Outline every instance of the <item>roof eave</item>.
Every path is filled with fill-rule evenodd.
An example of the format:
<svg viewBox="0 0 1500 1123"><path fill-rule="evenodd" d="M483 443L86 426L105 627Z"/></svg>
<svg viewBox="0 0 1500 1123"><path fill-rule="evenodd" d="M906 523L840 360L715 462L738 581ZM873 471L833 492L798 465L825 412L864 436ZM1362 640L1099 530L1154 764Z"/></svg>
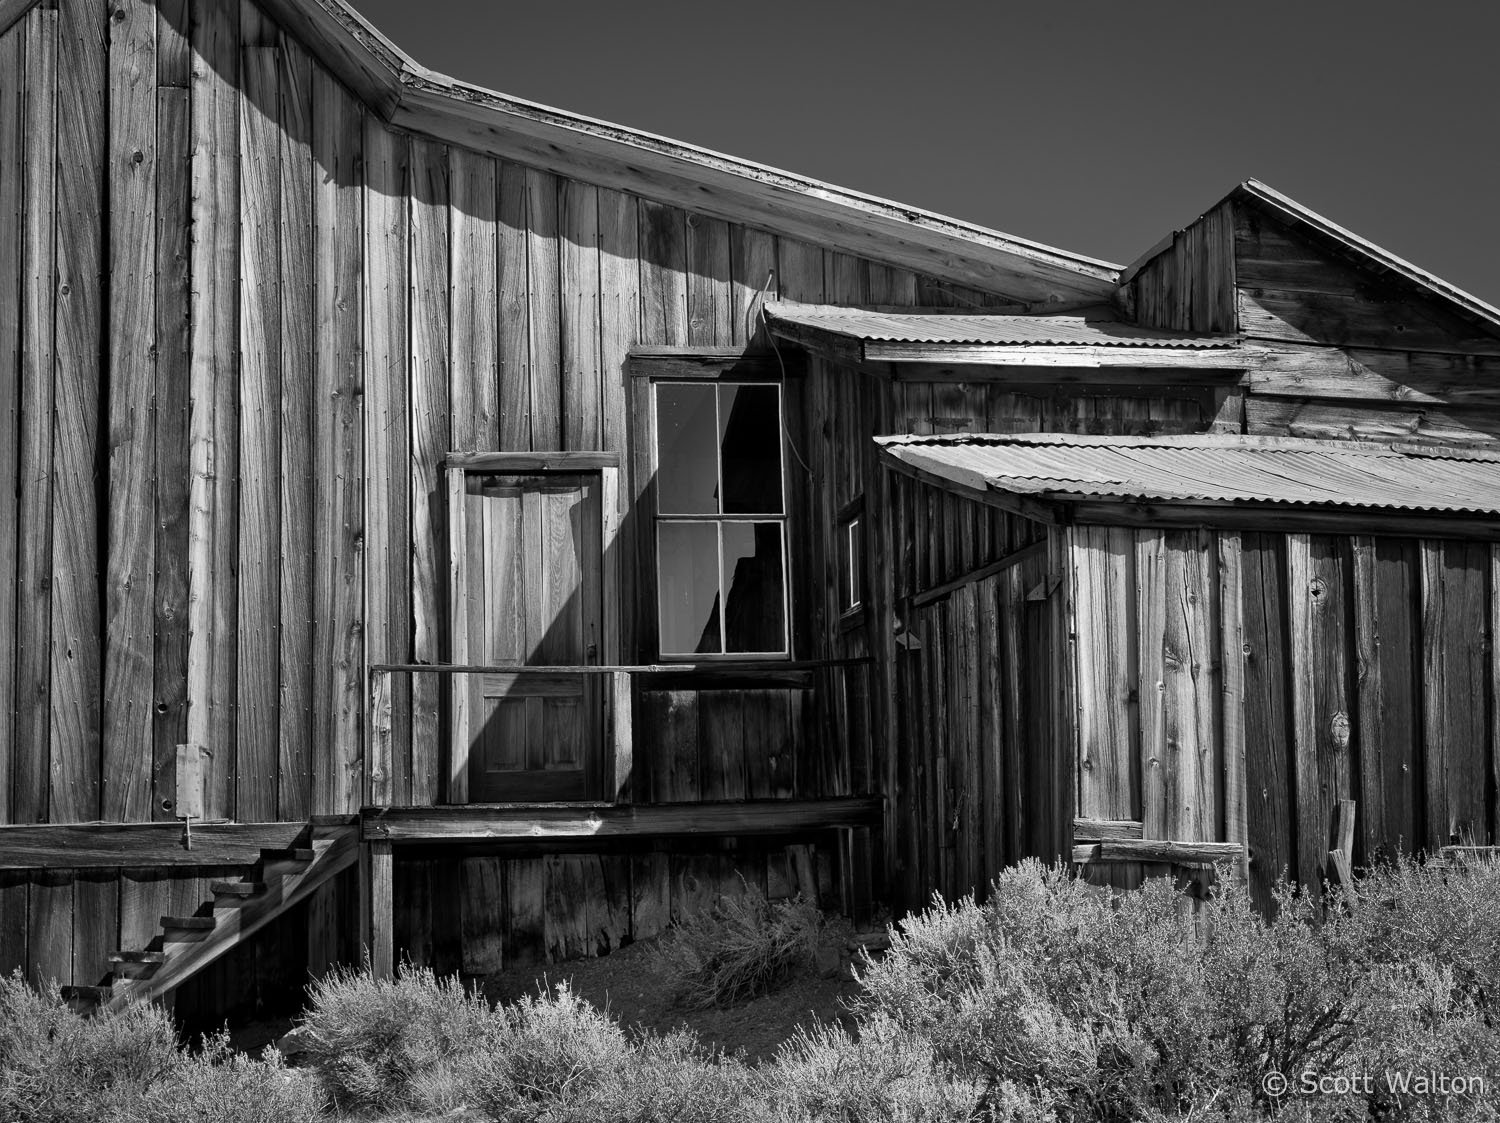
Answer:
<svg viewBox="0 0 1500 1123"><path fill-rule="evenodd" d="M389 124L594 184L627 191L714 217L760 227L911 270L950 283L992 291L1032 306L1113 298L1120 272L1117 266L929 212L701 148L501 94L447 77L416 62L381 34L344 0L262 0L265 10ZM38 0L0 0L0 34L21 18Z"/></svg>

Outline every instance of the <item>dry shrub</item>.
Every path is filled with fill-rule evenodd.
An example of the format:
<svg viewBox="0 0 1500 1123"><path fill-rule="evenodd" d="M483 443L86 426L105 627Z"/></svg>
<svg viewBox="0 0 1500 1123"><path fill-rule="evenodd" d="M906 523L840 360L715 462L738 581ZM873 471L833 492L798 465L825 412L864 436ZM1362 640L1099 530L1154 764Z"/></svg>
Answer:
<svg viewBox="0 0 1500 1123"><path fill-rule="evenodd" d="M195 1123L299 1123L319 1117L322 1098L312 1081L281 1066L278 1056L262 1062L232 1054L226 1038L212 1038L199 1053L179 1048L170 1018L159 1006L133 1003L119 1012L84 1019L64 1005L54 985L38 993L26 985L18 972L0 980L0 1119L17 1123L172 1123L191 1120Z"/></svg>
<svg viewBox="0 0 1500 1123"><path fill-rule="evenodd" d="M1275 920L1262 920L1241 888L1222 888L1193 917L1182 895L1163 879L1114 898L1071 878L1065 870L1029 863L1001 874L986 905L942 903L905 922L885 957L865 972L862 1025L881 1019L930 1044L939 1067L1013 1098L1019 1093L1060 1120L1101 1121L1259 1118L1493 1120L1500 1087L1500 1045L1486 1005L1496 970L1491 925L1500 913L1500 879L1484 874L1461 883L1409 865L1371 877L1354 908L1321 911L1311 898L1281 887ZM1272 1071L1289 1076L1382 1073L1392 1068L1487 1076L1489 1093L1440 1099L1389 1095L1378 1082L1372 1093L1271 1097L1262 1082Z"/></svg>
<svg viewBox="0 0 1500 1123"><path fill-rule="evenodd" d="M709 914L687 920L675 927L656 949L678 980L680 1001L699 1008L725 1006L770 992L800 966L812 961L823 926L823 917L814 904L802 896L773 903L758 893L748 892L740 898L726 898Z"/></svg>
<svg viewBox="0 0 1500 1123"><path fill-rule="evenodd" d="M469 994L455 977L437 978L431 970L404 965L393 980L376 980L366 971L339 969L319 981L312 990L310 1013L303 1019L306 1063L318 1073L339 1105L375 1110L405 1106L412 1103L412 1081L421 1074L441 1071L455 1056L494 1047L502 1029L482 997Z"/></svg>

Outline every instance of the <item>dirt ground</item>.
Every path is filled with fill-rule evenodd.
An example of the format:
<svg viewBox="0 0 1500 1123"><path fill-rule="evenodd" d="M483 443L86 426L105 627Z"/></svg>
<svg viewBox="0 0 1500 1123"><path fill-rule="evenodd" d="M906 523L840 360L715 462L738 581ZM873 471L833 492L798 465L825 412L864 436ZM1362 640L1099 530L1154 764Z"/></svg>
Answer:
<svg viewBox="0 0 1500 1123"><path fill-rule="evenodd" d="M860 989L848 970L849 958L841 937L836 944L826 943L823 952L826 975L811 967L795 972L770 994L725 1008L698 1009L677 1003L671 970L655 952L657 941L649 940L628 945L602 957L536 967L511 969L483 980L484 993L492 1001L510 1001L566 983L575 994L613 1016L620 1024L662 1034L683 1027L695 1032L703 1045L728 1054L741 1053L752 1063L768 1060L798 1029L849 1018L843 1002Z"/></svg>

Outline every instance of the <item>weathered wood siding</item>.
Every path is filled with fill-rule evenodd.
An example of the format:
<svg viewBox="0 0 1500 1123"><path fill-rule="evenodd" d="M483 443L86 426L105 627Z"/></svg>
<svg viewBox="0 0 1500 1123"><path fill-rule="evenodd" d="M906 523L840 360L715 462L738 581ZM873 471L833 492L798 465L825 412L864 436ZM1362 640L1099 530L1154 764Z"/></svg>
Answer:
<svg viewBox="0 0 1500 1123"><path fill-rule="evenodd" d="M16 530L0 548L0 822L174 818L176 744L206 744L206 809L212 817L294 819L353 810L371 796L363 726L370 661L446 661L447 538L442 457L450 450L613 450L629 463L625 355L635 345L738 347L765 340L752 311L766 285L796 299L983 302L992 298L760 229L741 226L390 129L251 0L62 0L37 6L0 38L0 444L19 449L0 485L0 520ZM866 686L856 670L766 691L676 689L643 696L636 745L645 799L869 791L868 769L841 763ZM441 799L445 685L434 675L393 683L389 801L422 804ZM73 978L74 888L10 880L0 946L22 949L18 962ZM127 878L102 913L144 917L143 891ZM441 874L417 896L458 899ZM340 907L320 897L310 908L325 919ZM657 738L656 721L690 736Z"/></svg>
<svg viewBox="0 0 1500 1123"><path fill-rule="evenodd" d="M789 297L855 299L891 289L890 268L389 130L248 0L64 0L36 8L0 39L0 365L0 405L28 472L7 488L21 532L0 555L0 613L9 704L0 738L4 821L171 817L174 744L191 739L212 747L207 796L210 815L258 818L353 811L367 796L362 746L367 661L442 660L445 557L440 458L450 449L625 449L624 355L634 345L741 346L757 334L751 306L768 279ZM402 691L393 738L393 802L429 801L439 794L439 684L420 675Z"/></svg>
<svg viewBox="0 0 1500 1123"><path fill-rule="evenodd" d="M491 854L461 857L398 856L395 865L395 944L397 957L444 972L484 975L512 967L603 955L633 941L657 935L673 922L711 909L722 899L755 892L775 901L800 894L828 908L848 907L839 893L835 848L806 841L780 842L741 840L724 846L692 847L614 846L606 854L581 847L563 851L514 848Z"/></svg>
<svg viewBox="0 0 1500 1123"><path fill-rule="evenodd" d="M1252 888L1263 903L1280 873L1316 884L1327 875L1337 801L1357 801L1355 865L1382 854L1437 847L1457 836L1489 843L1497 828L1493 795L1497 764L1493 690L1500 668L1491 647L1497 559L1493 546L1458 541L1234 531L1072 527L1067 530L1067 586L1073 621L1072 675L1077 695L1077 813L1087 818L1141 821L1147 839L1247 842Z"/></svg>
<svg viewBox="0 0 1500 1123"><path fill-rule="evenodd" d="M1243 379L1242 432L1328 439L1368 439L1492 447L1500 442L1500 393L1494 386L1500 370L1500 337L1414 285L1332 246L1317 234L1294 228L1247 199L1230 199L1179 233L1123 287L1122 302L1144 325L1179 331L1242 332L1247 345L1268 352Z"/></svg>

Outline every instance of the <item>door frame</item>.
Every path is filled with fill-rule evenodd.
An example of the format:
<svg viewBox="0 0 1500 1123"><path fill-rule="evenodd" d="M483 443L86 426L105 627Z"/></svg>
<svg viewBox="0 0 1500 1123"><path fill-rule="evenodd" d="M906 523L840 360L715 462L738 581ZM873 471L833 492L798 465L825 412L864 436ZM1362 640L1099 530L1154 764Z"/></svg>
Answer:
<svg viewBox="0 0 1500 1123"><path fill-rule="evenodd" d="M595 475L600 479L600 666L620 666L623 662L620 621L621 575L619 457L610 451L449 453L443 464L447 476L449 549L449 628L452 665L461 666L468 664L467 529L464 498L466 476L471 473L545 477L549 474ZM625 671L599 673L603 706L601 759L585 773L599 776L605 802L620 802L628 787L632 760L630 675ZM469 803L470 720L467 675L456 673L448 676L452 723L448 746L448 803Z"/></svg>

